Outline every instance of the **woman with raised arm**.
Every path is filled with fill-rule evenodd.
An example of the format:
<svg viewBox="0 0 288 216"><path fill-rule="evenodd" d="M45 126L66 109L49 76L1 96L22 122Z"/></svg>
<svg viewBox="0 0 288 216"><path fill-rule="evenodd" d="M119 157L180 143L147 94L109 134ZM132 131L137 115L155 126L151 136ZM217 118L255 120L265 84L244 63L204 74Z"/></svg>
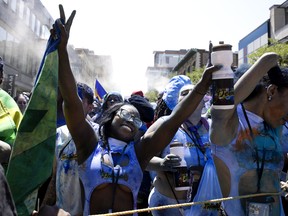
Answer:
<svg viewBox="0 0 288 216"><path fill-rule="evenodd" d="M137 110L134 106L127 104L118 104L107 110L100 124L99 131L100 136L98 139L91 125L86 121L81 102L77 94L76 83L70 67L69 58L66 47L68 42L70 28L76 12L73 11L66 24L63 6L59 5L60 14L63 25L58 19L58 25L61 31L61 40L58 47L59 63L59 86L64 102L64 112L68 128L76 145L78 159L80 180L83 185L84 205L84 215L114 212L136 209L137 194L142 180L142 171L145 169L151 158L168 145L179 127L197 107L211 84L211 80L212 72L220 68L213 66L206 69L200 81L178 106L176 106L171 115L158 119L136 143L133 139L142 123Z"/></svg>
<svg viewBox="0 0 288 216"><path fill-rule="evenodd" d="M287 121L288 105L288 69L280 69L277 63L279 57L274 53L266 53L258 59L256 63L249 68L235 84L235 105L233 109L227 110L216 109L212 106L211 114L212 118L210 137L212 144L212 151L214 155L214 161L218 172L218 176L222 191L224 197L233 197L241 195L248 195L258 193L276 193L280 191L280 175L283 165L284 160L281 146L279 141L282 126ZM281 204L280 196L271 195L239 200L239 199L224 202L224 208L228 215L284 215Z"/></svg>
<svg viewBox="0 0 288 216"><path fill-rule="evenodd" d="M153 182L154 187L151 191L149 197L149 207L154 207L184 203L193 201L198 189L199 184L203 171L205 165L208 159L208 157L211 158L211 151L209 143L209 124L207 120L201 116L202 110L204 107L204 98L195 110L181 125L169 144L165 148L158 157L154 155L146 169L156 171L156 176ZM160 210L152 210L152 216L164 216L169 215L178 216L188 215L190 211L190 206L185 207L171 208ZM190 84L185 84L180 90L178 99L179 103L187 96L189 92L193 90L194 85ZM179 166L184 163L184 172L179 173ZM179 176L183 177L184 182L178 182L175 180L180 179ZM178 150L178 156L173 149L174 149ZM183 168L180 168L181 172Z"/></svg>

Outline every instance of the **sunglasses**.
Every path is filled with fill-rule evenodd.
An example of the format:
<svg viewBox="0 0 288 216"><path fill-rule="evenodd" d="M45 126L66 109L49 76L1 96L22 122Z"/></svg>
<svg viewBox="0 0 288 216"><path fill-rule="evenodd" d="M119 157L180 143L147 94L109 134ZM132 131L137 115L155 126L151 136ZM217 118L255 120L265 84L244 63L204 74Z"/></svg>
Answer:
<svg viewBox="0 0 288 216"><path fill-rule="evenodd" d="M138 128L140 128L142 125L142 121L137 117L136 117L133 115L128 111L124 109L120 109L117 113L118 116L122 119L126 121L131 122Z"/></svg>

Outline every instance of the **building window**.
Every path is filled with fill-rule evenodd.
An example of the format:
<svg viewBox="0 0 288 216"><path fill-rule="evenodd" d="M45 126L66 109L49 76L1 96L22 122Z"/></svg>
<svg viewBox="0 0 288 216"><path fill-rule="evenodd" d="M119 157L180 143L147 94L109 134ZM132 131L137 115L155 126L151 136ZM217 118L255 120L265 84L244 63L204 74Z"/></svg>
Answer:
<svg viewBox="0 0 288 216"><path fill-rule="evenodd" d="M25 74L27 73L26 68L26 57L28 52L27 51L27 47L20 44L20 43L19 41L18 48L17 57L17 61L18 65L17 65L20 71L21 71Z"/></svg>
<svg viewBox="0 0 288 216"><path fill-rule="evenodd" d="M28 8L26 8L26 13L25 22L28 27L30 23L30 9Z"/></svg>
<svg viewBox="0 0 288 216"><path fill-rule="evenodd" d="M13 64L13 58L15 58L15 56L13 56L14 41L14 37L10 34L7 32L6 44L5 55L5 61L10 64Z"/></svg>
<svg viewBox="0 0 288 216"><path fill-rule="evenodd" d="M7 38L6 34L7 34L5 30L1 27L0 28L0 56L2 56L3 58L5 51L5 46L6 36Z"/></svg>
<svg viewBox="0 0 288 216"><path fill-rule="evenodd" d="M24 4L23 0L20 0L19 5L19 12L18 13L20 18L23 19L24 17Z"/></svg>
<svg viewBox="0 0 288 216"><path fill-rule="evenodd" d="M165 59L166 64L169 64L169 56L166 56Z"/></svg>
<svg viewBox="0 0 288 216"><path fill-rule="evenodd" d="M158 64L161 66L162 64L162 58L159 58Z"/></svg>
<svg viewBox="0 0 288 216"><path fill-rule="evenodd" d="M0 43L5 42L6 38L6 33L5 28L4 30L1 26L0 28Z"/></svg>
<svg viewBox="0 0 288 216"><path fill-rule="evenodd" d="M50 32L47 26L43 25L42 24L41 31L41 39L47 39L47 41L50 35Z"/></svg>
<svg viewBox="0 0 288 216"><path fill-rule="evenodd" d="M33 32L35 32L35 26L36 18L34 14L32 12L31 21L31 26L30 27Z"/></svg>
<svg viewBox="0 0 288 216"><path fill-rule="evenodd" d="M254 39L253 46L253 50L256 50L261 47L261 37L257 38L255 41Z"/></svg>
<svg viewBox="0 0 288 216"><path fill-rule="evenodd" d="M253 44L254 46L253 42L252 42L248 44L247 49L247 53L248 55L254 51L254 47Z"/></svg>
<svg viewBox="0 0 288 216"><path fill-rule="evenodd" d="M39 20L37 20L36 23L36 33L39 38L40 36L40 25L41 25Z"/></svg>
<svg viewBox="0 0 288 216"><path fill-rule="evenodd" d="M12 11L16 12L17 2L17 0L11 0L10 6L12 10Z"/></svg>
<svg viewBox="0 0 288 216"><path fill-rule="evenodd" d="M159 56L157 53L155 56L155 65L159 64L160 63Z"/></svg>
<svg viewBox="0 0 288 216"><path fill-rule="evenodd" d="M265 45L268 45L268 39L269 41L268 37L268 33L264 33L266 34L262 35L260 39L261 41L260 40L260 45L261 47Z"/></svg>

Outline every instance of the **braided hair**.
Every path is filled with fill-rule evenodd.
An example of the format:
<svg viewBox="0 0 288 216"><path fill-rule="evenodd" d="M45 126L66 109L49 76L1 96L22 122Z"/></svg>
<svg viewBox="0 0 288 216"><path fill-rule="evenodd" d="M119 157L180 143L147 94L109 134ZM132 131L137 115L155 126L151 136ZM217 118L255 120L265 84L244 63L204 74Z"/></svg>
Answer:
<svg viewBox="0 0 288 216"><path fill-rule="evenodd" d="M159 118L163 116L170 115L172 111L173 110L169 109L166 103L163 99L162 97L157 103L157 105L154 112L154 122Z"/></svg>

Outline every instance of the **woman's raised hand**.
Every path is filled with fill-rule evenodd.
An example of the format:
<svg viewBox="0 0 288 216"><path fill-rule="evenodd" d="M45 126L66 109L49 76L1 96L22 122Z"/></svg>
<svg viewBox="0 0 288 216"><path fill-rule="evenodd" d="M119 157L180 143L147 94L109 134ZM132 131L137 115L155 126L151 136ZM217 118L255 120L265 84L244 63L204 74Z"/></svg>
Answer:
<svg viewBox="0 0 288 216"><path fill-rule="evenodd" d="M76 10L73 10L66 23L66 19L64 9L62 5L60 3L59 7L60 15L60 19L57 20L58 27L60 28L61 34L61 41L59 45L60 47L63 46L67 47L66 46L68 42L70 30L76 13Z"/></svg>

